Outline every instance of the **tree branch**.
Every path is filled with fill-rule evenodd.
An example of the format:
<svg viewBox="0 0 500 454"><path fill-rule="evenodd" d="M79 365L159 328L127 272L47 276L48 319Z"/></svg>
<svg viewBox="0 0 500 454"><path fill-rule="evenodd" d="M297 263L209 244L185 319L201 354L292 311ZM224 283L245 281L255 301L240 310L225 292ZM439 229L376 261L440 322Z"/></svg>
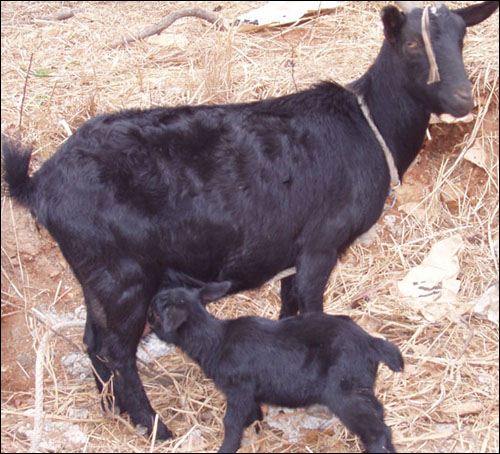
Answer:
<svg viewBox="0 0 500 454"><path fill-rule="evenodd" d="M223 18L218 14L204 10L200 8L188 8L176 11L170 14L163 20L157 24L147 28L137 35L135 36L123 37L117 40L113 41L110 45L111 48L116 48L138 40L141 40L150 36L160 33L174 22L183 17L198 17L216 25L220 29L224 29L223 23Z"/></svg>

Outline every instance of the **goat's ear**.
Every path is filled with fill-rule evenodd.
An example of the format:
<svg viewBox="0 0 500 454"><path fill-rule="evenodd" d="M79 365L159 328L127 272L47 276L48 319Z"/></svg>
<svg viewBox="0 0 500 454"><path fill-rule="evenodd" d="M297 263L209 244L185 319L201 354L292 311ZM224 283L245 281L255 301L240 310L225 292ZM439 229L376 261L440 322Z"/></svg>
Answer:
<svg viewBox="0 0 500 454"><path fill-rule="evenodd" d="M499 1L486 1L478 4L474 4L464 8L451 11L462 17L467 27L475 25L483 21L493 14L499 6Z"/></svg>
<svg viewBox="0 0 500 454"><path fill-rule="evenodd" d="M177 306L168 306L164 311L161 316L162 330L169 332L177 330L188 318L188 312L185 308Z"/></svg>
<svg viewBox="0 0 500 454"><path fill-rule="evenodd" d="M384 33L386 38L390 41L396 40L399 35L401 28L405 21L405 15L396 7L391 5L383 8L382 13L382 21L384 25Z"/></svg>
<svg viewBox="0 0 500 454"><path fill-rule="evenodd" d="M227 294L232 284L228 281L221 282L214 282L207 284L200 290L200 294L202 302L205 305L216 300L221 298Z"/></svg>

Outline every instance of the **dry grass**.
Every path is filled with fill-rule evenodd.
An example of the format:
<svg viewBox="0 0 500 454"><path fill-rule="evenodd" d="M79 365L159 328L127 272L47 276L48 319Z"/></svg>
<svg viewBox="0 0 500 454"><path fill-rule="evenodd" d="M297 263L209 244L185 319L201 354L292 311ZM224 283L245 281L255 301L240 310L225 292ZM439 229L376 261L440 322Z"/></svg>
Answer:
<svg viewBox="0 0 500 454"><path fill-rule="evenodd" d="M432 139L404 180L423 182L422 206L430 215L425 220L393 210L399 230L381 229L377 243L368 248L358 245L351 248L333 273L325 293L325 311L351 315L368 330L385 336L400 347L407 363L405 374L393 374L385 366L380 370L377 392L386 409L386 419L393 431L395 445L403 452L499 452L498 408L498 326L466 314L460 319L429 323L415 311L411 301L400 297L395 284L414 266L420 263L434 242L459 232L466 244L460 255L460 303L476 300L498 277L498 189L498 12L494 17L470 30L466 39L464 60L474 85L478 104L473 125L433 126ZM195 2L2 2L2 134L17 135L27 67L34 54L23 107L22 141L36 147L36 168L84 121L98 113L133 107L250 101L293 92L324 78L346 83L362 74L372 61L383 39L379 11L386 2L348 2L335 12L292 27L245 34L232 30L220 31L198 19L181 19L157 37L119 49L109 49L106 44L158 21L171 10L190 6ZM75 445L55 430L51 432L57 451L72 450L101 452L152 451L215 451L222 441L223 397L193 363L177 351L154 362L153 367L140 369L150 401L177 437L155 447L136 433L126 418L114 418L101 412L93 380L80 381L66 375L60 364L60 356L76 348L59 337L52 337L47 363L44 407L47 421L74 422L89 437L84 445ZM47 276L45 259L50 256L49 271L61 260L51 239L35 230L27 212L14 209L4 197L2 201L2 329L17 318L30 339L26 350L33 354L47 328L35 320L32 312L41 302L61 313L83 303L80 290L67 269L56 277ZM13 357L21 344L5 345L2 331L2 451L29 451L29 441L19 428L32 423L34 376L34 364L7 366L4 353L12 350ZM359 451L358 441L337 425L321 432L308 432L296 443L287 442L279 431L264 424L259 436L247 429L245 452ZM216 316L229 318L252 314L276 319L279 308L279 284L274 283L257 290L230 297L212 306ZM490 159L488 172L463 160L464 150L474 142L484 147ZM223 2L220 14L229 20L263 2ZM79 9L74 18L61 22L29 22L57 11L62 5ZM447 187L461 195L454 203L445 202L441 194ZM37 240L38 253L29 255L26 235ZM81 331L65 333L66 337L81 347ZM89 409L85 420L72 416L71 408ZM28 377L22 389L11 384L17 374ZM197 2L197 6L211 10L221 3ZM460 6L471 2L448 2Z"/></svg>

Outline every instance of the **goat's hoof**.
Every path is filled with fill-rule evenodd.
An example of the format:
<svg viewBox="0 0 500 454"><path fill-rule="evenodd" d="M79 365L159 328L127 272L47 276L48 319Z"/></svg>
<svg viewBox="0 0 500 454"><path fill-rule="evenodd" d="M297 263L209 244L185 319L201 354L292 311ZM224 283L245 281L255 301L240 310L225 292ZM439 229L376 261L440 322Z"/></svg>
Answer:
<svg viewBox="0 0 500 454"><path fill-rule="evenodd" d="M156 440L166 440L174 437L172 432L159 420L158 423L156 433ZM139 424L135 426L136 434L147 437L152 434L153 430L143 425Z"/></svg>
<svg viewBox="0 0 500 454"><path fill-rule="evenodd" d="M158 421L156 436L157 441L158 440L166 440L172 438L173 438L173 433L160 421Z"/></svg>
<svg viewBox="0 0 500 454"><path fill-rule="evenodd" d="M136 434L140 435L141 436L146 436L148 432L148 428L140 424L135 427Z"/></svg>

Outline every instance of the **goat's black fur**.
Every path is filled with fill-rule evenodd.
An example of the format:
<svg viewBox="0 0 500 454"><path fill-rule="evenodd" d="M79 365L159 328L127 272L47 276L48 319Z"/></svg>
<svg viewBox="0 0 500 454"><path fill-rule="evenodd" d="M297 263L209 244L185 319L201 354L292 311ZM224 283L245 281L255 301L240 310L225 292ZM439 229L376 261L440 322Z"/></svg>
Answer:
<svg viewBox="0 0 500 454"><path fill-rule="evenodd" d="M133 421L151 430L154 414L140 382L135 363L136 348L144 328L148 304L161 285L172 286L193 282L231 281L231 292L257 287L285 268L296 266L297 274L282 280L282 304L281 316L322 310L324 287L340 252L375 223L381 213L389 184L389 171L381 148L362 114L353 91L363 95L377 125L392 152L401 177L420 149L431 112L463 115L472 108L472 95L460 55L465 27L486 19L499 3L485 2L452 12L443 7L431 16L431 34L442 82L426 85L429 67L420 32L421 8L405 15L392 5L384 9L382 17L386 39L376 60L366 74L346 89L333 83L323 83L305 91L275 99L245 104L166 108L101 115L84 123L32 178L28 178L29 152L19 154L14 143L4 140L5 177L13 197L26 205L55 238L82 286L88 311L84 340L98 377L96 386L112 378L116 406L130 413ZM170 437L168 429L160 423L157 438Z"/></svg>
<svg viewBox="0 0 500 454"><path fill-rule="evenodd" d="M257 317L245 317L232 320L218 320L207 312L203 304L224 295L230 286L228 282L206 284L202 289L172 288L160 291L153 299L149 314L149 321L155 333L162 339L180 347L201 366L206 375L210 377L227 398L227 411L224 419L225 437L220 452L235 452L239 447L244 428L256 419L262 419L260 404L265 403L294 407L321 404L327 405L351 431L358 434L369 452L394 452L390 428L384 422L383 406L376 398L373 391L379 361L383 361L394 371L403 370L403 359L397 347L387 341L372 337L346 316L333 316L321 313L310 313L275 321Z"/></svg>

